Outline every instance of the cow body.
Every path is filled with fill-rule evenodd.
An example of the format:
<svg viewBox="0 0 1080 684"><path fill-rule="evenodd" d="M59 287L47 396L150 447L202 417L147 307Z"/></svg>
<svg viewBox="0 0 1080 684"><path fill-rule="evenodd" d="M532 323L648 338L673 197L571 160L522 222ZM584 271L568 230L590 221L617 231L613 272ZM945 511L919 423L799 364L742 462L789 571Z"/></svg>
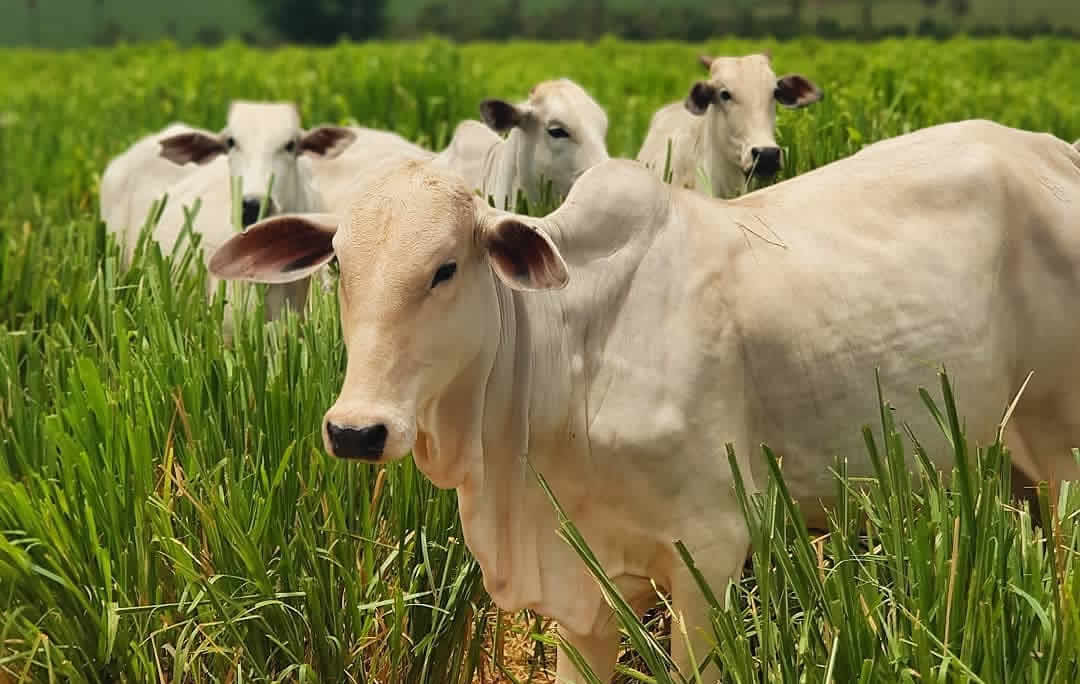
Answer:
<svg viewBox="0 0 1080 684"><path fill-rule="evenodd" d="M340 259L342 321L349 361L343 388L323 427L328 450L340 456L383 462L412 452L417 465L436 485L457 490L464 535L494 601L507 611L528 608L553 619L603 678L611 673L619 643L613 616L581 561L557 535L557 517L529 468L542 473L606 570L641 611L655 600L650 578L671 591L675 609L686 617L698 657L707 652L705 603L671 543L682 539L715 590L737 575L750 544L723 446L732 442L751 491L768 481L758 445L766 442L782 457L788 488L814 521L836 492L830 469L835 455L847 456L851 476L873 475L859 428L878 419L874 371L879 368L885 394L939 464L948 468L951 453L918 396L918 386L935 387L940 363L953 375L970 437L985 444L994 438L1004 409L1030 369L1036 372L1011 423L1010 446L1029 477L1054 481L1078 475L1067 448L1080 444L1080 386L1073 378L1080 321L1073 313L1080 290L1080 152L1055 138L977 121L939 126L870 146L848 159L728 203L668 186L634 162L607 161L584 174L560 209L541 219L499 212L473 200L460 182L416 162L388 173L360 194L338 227L299 217L273 218L223 246L210 265L222 277L266 280L308 275L288 265L288 248ZM560 655L559 677L579 682L566 658ZM678 638L672 643L676 662L686 665L687 652Z"/></svg>
<svg viewBox="0 0 1080 684"><path fill-rule="evenodd" d="M793 73L778 79L772 69L770 55L752 55L739 58L702 56L701 61L710 71L709 79L695 83L686 99L663 107L653 116L638 158L660 176L669 171L671 182L678 187L691 188L722 198L732 198L745 191L752 178L771 178L782 166L782 155L774 137L777 102L789 108L803 107L819 100L823 91L804 77Z"/></svg>
<svg viewBox="0 0 1080 684"><path fill-rule="evenodd" d="M185 133L212 133L181 123L173 123L156 133L143 137L124 152L110 161L102 175L99 202L101 219L109 226L141 226L146 219L155 200L159 200L167 189L198 168L196 164L176 164L160 156L160 141L173 136Z"/></svg>

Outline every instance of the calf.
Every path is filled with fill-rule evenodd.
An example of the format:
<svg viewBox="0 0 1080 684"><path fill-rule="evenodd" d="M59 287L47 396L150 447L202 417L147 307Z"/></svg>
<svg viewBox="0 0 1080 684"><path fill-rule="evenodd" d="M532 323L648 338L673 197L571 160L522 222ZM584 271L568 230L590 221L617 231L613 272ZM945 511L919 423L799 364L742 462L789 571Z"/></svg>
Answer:
<svg viewBox="0 0 1080 684"><path fill-rule="evenodd" d="M751 178L772 178L782 167L782 153L775 140L776 103L792 108L804 107L821 99L823 91L803 76L794 73L778 79L772 69L770 55L760 54L738 58L701 56L701 62L710 72L709 79L694 83L684 103L668 104L654 115L638 158L660 175L669 168L672 183L680 187L694 188L721 198L732 198L743 192Z"/></svg>

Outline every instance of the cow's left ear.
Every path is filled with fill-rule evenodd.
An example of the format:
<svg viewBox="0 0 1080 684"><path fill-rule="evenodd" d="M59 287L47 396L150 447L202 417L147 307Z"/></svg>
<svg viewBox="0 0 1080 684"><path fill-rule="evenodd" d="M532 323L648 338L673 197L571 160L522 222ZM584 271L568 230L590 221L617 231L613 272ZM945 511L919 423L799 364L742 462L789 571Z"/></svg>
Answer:
<svg viewBox="0 0 1080 684"><path fill-rule="evenodd" d="M521 124L529 113L523 108L500 99L486 99L480 103L480 112L486 124L492 129L499 133L504 133L512 128Z"/></svg>
<svg viewBox="0 0 1080 684"><path fill-rule="evenodd" d="M335 214L310 213L275 216L256 223L243 232L235 234L213 253L209 263L209 273L224 280L240 280L272 284L292 282L307 277L332 260L334 256L333 240L338 222Z"/></svg>
<svg viewBox="0 0 1080 684"><path fill-rule="evenodd" d="M356 135L350 128L335 126L320 126L304 134L300 141L300 147L301 151L329 159L337 157L356 140Z"/></svg>
<svg viewBox="0 0 1080 684"><path fill-rule="evenodd" d="M483 241L493 269L499 278L513 289L525 291L560 289L567 285L569 276L566 264L550 237L541 229L527 224L515 216L505 216L494 221L483 233Z"/></svg>
<svg viewBox="0 0 1080 684"><path fill-rule="evenodd" d="M776 100L781 104L789 108L796 108L803 107L818 101L823 97L823 91L813 82L798 74L789 74L778 79L775 91Z"/></svg>

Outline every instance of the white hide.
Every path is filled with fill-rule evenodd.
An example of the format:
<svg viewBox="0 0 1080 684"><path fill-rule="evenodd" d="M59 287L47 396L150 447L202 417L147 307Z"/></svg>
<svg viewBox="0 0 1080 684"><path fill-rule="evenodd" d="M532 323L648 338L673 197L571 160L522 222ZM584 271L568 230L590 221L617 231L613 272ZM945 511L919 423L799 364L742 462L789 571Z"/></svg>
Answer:
<svg viewBox="0 0 1080 684"><path fill-rule="evenodd" d="M486 587L499 607L551 616L602 677L611 675L618 644L615 625L597 585L557 531L557 518L529 467L543 474L605 568L633 604L643 610L655 601L649 578L671 591L674 608L685 615L699 655L706 652L704 601L671 543L681 539L718 593L741 569L749 545L724 447L732 442L751 491L767 482L758 445L768 443L782 458L787 485L813 524L834 496L833 457L845 454L853 478L872 474L859 428L879 420L874 371L879 368L885 395L941 467L951 467L950 452L916 390L937 387L940 363L949 369L971 439L984 444L994 439L1003 411L1030 370L1036 372L1011 420L1010 447L1029 477L1053 481L1080 476L1068 448L1080 444L1079 319L1074 314L1080 291L1080 152L1058 139L976 120L939 126L871 145L851 157L730 202L665 185L637 163L612 160L583 174L560 209L541 219L498 212L472 197L467 186L433 166L410 161L362 189L341 221L299 217L274 218L231 240L211 261L216 274L231 278L278 281L311 272L287 266L298 253L313 267L337 254L341 269L341 312L348 364L342 389L323 425L387 428L380 462L413 453L417 465L437 486L456 489L466 543L482 567ZM580 682L561 653L558 676ZM675 639L675 661L685 666L686 651Z"/></svg>
<svg viewBox="0 0 1080 684"><path fill-rule="evenodd" d="M160 156L160 140L184 133L200 133L214 135L208 131L191 127L181 123L173 123L156 133L143 137L121 154L110 161L101 177L99 202L101 219L109 227L119 227L119 232L123 232L124 227L135 225L141 227L148 215L154 201L160 198L166 189L198 168L194 163L178 165Z"/></svg>

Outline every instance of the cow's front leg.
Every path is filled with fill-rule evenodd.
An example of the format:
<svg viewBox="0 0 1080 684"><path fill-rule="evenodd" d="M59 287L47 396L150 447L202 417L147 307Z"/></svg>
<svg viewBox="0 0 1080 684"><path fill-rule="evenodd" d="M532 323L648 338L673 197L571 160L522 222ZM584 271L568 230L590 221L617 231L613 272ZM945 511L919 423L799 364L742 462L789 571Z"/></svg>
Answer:
<svg viewBox="0 0 1080 684"><path fill-rule="evenodd" d="M619 637L614 621L610 621L610 627L596 633L584 635L576 634L560 627L560 635L577 650L602 683L606 684L611 681L618 655ZM578 670L568 654L560 647L557 654L556 671L556 681L560 684L583 684L588 681Z"/></svg>
<svg viewBox="0 0 1080 684"><path fill-rule="evenodd" d="M714 642L711 620L711 608L694 577L685 566L680 566L674 574L671 586L672 604L676 617L684 622L686 633L673 619L671 639L672 659L684 676L691 678L694 667L700 667L711 652ZM722 543L710 545L707 549L691 552L695 564L716 596L722 601L727 589L728 582L733 579L737 582L750 547L749 534L744 521L740 515L728 519L727 526L731 533ZM711 665L704 672L715 672L715 665ZM707 682L715 679L706 677Z"/></svg>

